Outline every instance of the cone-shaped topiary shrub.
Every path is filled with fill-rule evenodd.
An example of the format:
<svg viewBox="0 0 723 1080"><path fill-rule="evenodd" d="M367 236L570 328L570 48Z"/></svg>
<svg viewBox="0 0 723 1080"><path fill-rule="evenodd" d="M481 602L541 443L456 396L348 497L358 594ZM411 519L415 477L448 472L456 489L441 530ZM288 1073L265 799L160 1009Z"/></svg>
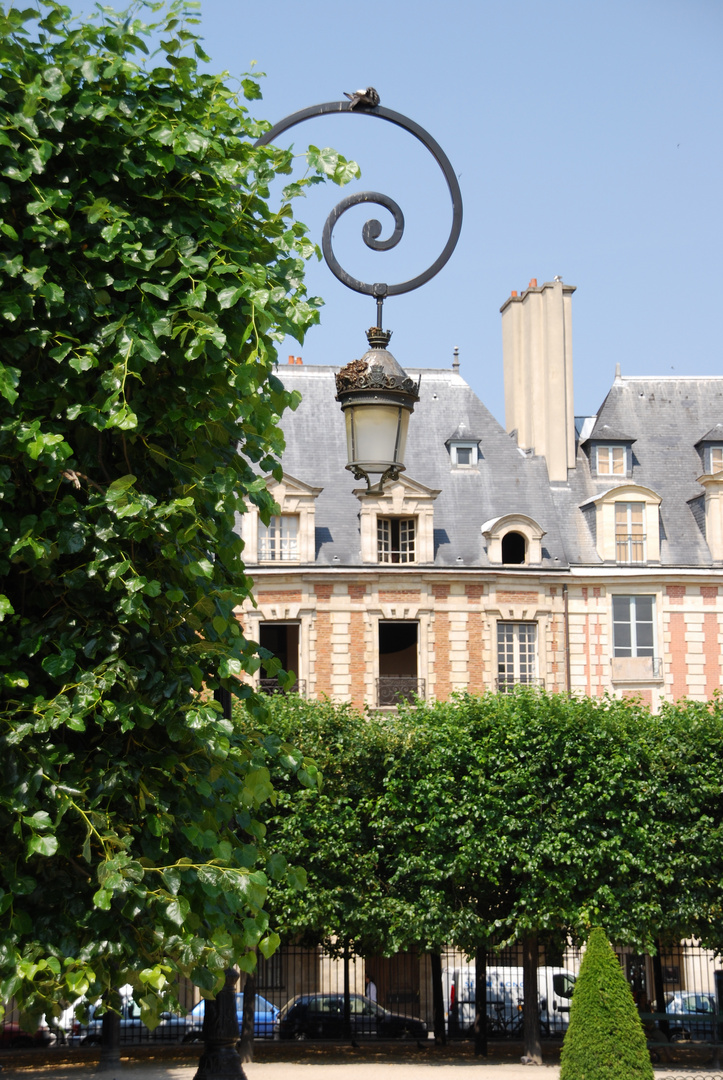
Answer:
<svg viewBox="0 0 723 1080"><path fill-rule="evenodd" d="M596 927L590 935L571 1003L570 1022L562 1048L560 1080L653 1080L653 1071L646 1045L646 1039L630 988L604 931Z"/></svg>

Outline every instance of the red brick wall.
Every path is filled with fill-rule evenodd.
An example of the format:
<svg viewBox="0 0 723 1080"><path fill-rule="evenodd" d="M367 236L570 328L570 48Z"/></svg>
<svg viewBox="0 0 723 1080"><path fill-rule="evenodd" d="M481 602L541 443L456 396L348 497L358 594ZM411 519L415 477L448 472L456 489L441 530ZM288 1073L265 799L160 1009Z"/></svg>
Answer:
<svg viewBox="0 0 723 1080"><path fill-rule="evenodd" d="M671 690L673 701L686 695L688 691L687 684L687 667L685 657L687 652L685 619L682 612L670 613L669 629L670 635L670 651L672 659L671 669L673 678ZM678 600L671 600L671 602L682 602L682 598Z"/></svg>
<svg viewBox="0 0 723 1080"><path fill-rule="evenodd" d="M707 698L712 697L713 691L720 688L720 670L719 651L717 644L719 628L717 615L710 612L704 615L703 628L707 647L704 654L705 658L706 693ZM713 586L715 593L718 590Z"/></svg>
<svg viewBox="0 0 723 1080"><path fill-rule="evenodd" d="M301 601L302 595L300 590L276 590L272 591L260 590L256 595L257 600L263 603L292 603Z"/></svg>
<svg viewBox="0 0 723 1080"><path fill-rule="evenodd" d="M319 611L316 618L316 662L315 666L316 682L316 696L320 697L324 694L330 695L331 691L331 622L330 613L326 611Z"/></svg>
<svg viewBox="0 0 723 1080"><path fill-rule="evenodd" d="M435 616L435 658L434 671L436 676L435 697L439 700L444 700L450 695L449 661L449 616L447 612L437 612Z"/></svg>
<svg viewBox="0 0 723 1080"><path fill-rule="evenodd" d="M469 639L468 645L469 653L468 669L469 673L469 690L473 692L482 692L486 689L485 685L483 665L483 644L482 640L483 616L482 612L470 612L468 617ZM493 672L488 672L489 685L493 678Z"/></svg>
<svg viewBox="0 0 723 1080"><path fill-rule="evenodd" d="M538 592L506 591L497 590L496 595L498 603L523 604L538 604L539 596Z"/></svg>
<svg viewBox="0 0 723 1080"><path fill-rule="evenodd" d="M365 692L365 661L364 612L353 611L351 615L350 623L351 653L350 659L351 693L353 704L359 708L363 708Z"/></svg>

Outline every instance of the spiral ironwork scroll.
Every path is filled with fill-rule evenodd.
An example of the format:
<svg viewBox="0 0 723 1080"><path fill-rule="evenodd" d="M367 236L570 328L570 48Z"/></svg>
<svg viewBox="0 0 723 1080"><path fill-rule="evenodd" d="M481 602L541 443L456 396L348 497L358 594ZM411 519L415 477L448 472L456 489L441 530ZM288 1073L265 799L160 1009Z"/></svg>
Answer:
<svg viewBox="0 0 723 1080"><path fill-rule="evenodd" d="M308 119L341 112L377 117L399 126L417 138L433 156L443 173L452 201L452 224L450 234L443 250L436 260L422 273L404 282L396 284L363 282L349 274L339 263L333 251L332 232L341 215L352 206L367 203L384 206L394 217L394 230L388 239L380 240L383 225L376 219L371 219L363 226L362 237L366 246L375 251L390 250L400 242L404 229L404 217L398 204L389 197L377 192L360 192L346 197L337 204L327 218L322 235L322 250L328 266L337 279L354 291L376 297L379 306L385 297L412 291L432 279L447 263L458 241L462 223L462 200L457 178L446 155L437 142L420 125L401 114L382 107L354 108L348 100L317 105L295 112L278 123L254 145L259 146L269 144L290 128Z"/></svg>

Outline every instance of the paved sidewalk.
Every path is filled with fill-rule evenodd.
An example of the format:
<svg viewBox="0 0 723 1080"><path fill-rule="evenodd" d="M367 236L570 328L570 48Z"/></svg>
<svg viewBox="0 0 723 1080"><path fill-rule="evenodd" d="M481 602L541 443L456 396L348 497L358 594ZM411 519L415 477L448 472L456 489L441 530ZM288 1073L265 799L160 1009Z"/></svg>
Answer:
<svg viewBox="0 0 723 1080"><path fill-rule="evenodd" d="M247 1063L243 1067L247 1080L324 1080L451 1080L463 1073L466 1080L529 1080L539 1073L546 1080L559 1080L559 1065L546 1065L536 1068L519 1064L484 1062L473 1059L460 1059L453 1062L429 1060L348 1063L332 1060L320 1062L292 1061ZM81 1080L193 1080L197 1066L170 1062L166 1065L137 1062L124 1062L118 1071L101 1073L93 1065L70 1065L60 1068L5 1068L2 1072L2 1080Z"/></svg>
<svg viewBox="0 0 723 1080"><path fill-rule="evenodd" d="M243 1066L247 1080L461 1080L507 1080L559 1080L559 1065L550 1063L539 1067L526 1066L516 1063L460 1057L454 1060L410 1060L351 1062L331 1058L321 1061L296 1061L254 1062ZM94 1063L76 1063L63 1066L6 1066L2 1071L2 1080L119 1080L193 1080L197 1065L175 1061L161 1062L124 1061L117 1071L100 1072ZM656 1080L723 1080L723 1072L707 1065L687 1066L669 1064L655 1066Z"/></svg>

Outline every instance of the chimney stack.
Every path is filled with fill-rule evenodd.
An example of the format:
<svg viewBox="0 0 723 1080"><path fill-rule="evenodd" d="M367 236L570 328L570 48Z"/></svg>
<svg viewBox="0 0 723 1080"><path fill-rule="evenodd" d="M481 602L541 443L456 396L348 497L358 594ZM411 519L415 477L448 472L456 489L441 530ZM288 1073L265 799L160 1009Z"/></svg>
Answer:
<svg viewBox="0 0 723 1080"><path fill-rule="evenodd" d="M546 458L549 478L555 482L567 482L568 469L575 467L575 439L573 393L571 299L575 287L564 284L559 277L538 287L534 277L519 298L514 291L501 307L502 319L506 427L508 431L517 430L518 446Z"/></svg>

